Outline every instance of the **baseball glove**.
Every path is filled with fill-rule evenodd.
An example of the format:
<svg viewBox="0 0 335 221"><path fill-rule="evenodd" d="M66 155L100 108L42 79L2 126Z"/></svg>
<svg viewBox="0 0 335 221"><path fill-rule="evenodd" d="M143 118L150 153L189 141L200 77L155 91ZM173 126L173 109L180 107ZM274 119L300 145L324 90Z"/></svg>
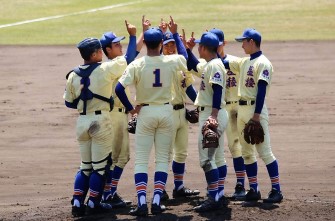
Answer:
<svg viewBox="0 0 335 221"><path fill-rule="evenodd" d="M203 136L202 144L203 148L217 148L219 145L219 136L217 130L217 126L215 125L213 125L207 120L204 124L202 128L202 132Z"/></svg>
<svg viewBox="0 0 335 221"><path fill-rule="evenodd" d="M264 132L262 127L259 121L255 121L251 119L250 119L246 125L243 131L244 133L244 138L247 143L252 144L258 144L264 142Z"/></svg>
<svg viewBox="0 0 335 221"><path fill-rule="evenodd" d="M136 130L137 120L137 115L133 115L129 121L128 124L128 132L134 134L135 134Z"/></svg>
<svg viewBox="0 0 335 221"><path fill-rule="evenodd" d="M189 121L191 123L197 123L199 120L199 113L198 109L190 110L189 111L186 107L186 111L185 116L188 122Z"/></svg>

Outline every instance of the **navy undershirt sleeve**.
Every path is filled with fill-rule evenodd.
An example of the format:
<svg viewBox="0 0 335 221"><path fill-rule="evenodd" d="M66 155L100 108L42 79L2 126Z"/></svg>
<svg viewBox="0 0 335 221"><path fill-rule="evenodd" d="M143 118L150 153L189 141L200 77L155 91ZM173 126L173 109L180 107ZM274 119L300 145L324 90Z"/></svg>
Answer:
<svg viewBox="0 0 335 221"><path fill-rule="evenodd" d="M127 111L130 111L134 109L127 96L125 92L125 88L123 86L119 81L116 86L115 91L116 94L119 98L121 102L126 108Z"/></svg>
<svg viewBox="0 0 335 221"><path fill-rule="evenodd" d="M256 113L260 114L262 110L264 104L266 92L267 82L263 80L259 80L257 86L258 84L258 90L256 98L256 102L255 113Z"/></svg>
<svg viewBox="0 0 335 221"><path fill-rule="evenodd" d="M196 66L197 68L197 64L200 62L198 60L194 55L190 49L185 50L187 51L188 56L187 63L187 67L189 71L191 70L195 70L193 71L198 72Z"/></svg>
<svg viewBox="0 0 335 221"><path fill-rule="evenodd" d="M187 86L186 93L190 99L191 99L194 103L197 96L197 93L193 86L194 85L190 85L188 88Z"/></svg>
<svg viewBox="0 0 335 221"><path fill-rule="evenodd" d="M188 59L188 55L186 51L186 49L180 38L178 33L174 33L176 34L173 34L173 37L175 41L178 53L179 54L184 56L186 60Z"/></svg>
<svg viewBox="0 0 335 221"><path fill-rule="evenodd" d="M213 103L212 107L220 110L221 109L220 105L221 107L222 91L222 86L221 86L217 84L212 84L213 94Z"/></svg>
<svg viewBox="0 0 335 221"><path fill-rule="evenodd" d="M227 70L230 70L229 61L227 59L223 58L221 58L221 60Z"/></svg>
<svg viewBox="0 0 335 221"><path fill-rule="evenodd" d="M127 61L127 64L129 64L134 60L137 55L136 52L137 52L136 49L136 36L130 36L129 39L129 43L125 57Z"/></svg>

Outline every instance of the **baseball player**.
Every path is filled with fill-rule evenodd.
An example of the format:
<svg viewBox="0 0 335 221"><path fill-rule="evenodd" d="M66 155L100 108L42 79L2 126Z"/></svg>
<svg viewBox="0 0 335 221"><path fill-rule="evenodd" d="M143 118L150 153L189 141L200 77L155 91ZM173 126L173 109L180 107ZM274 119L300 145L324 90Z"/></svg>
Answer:
<svg viewBox="0 0 335 221"><path fill-rule="evenodd" d="M179 72L178 77L173 84L172 99L174 122L174 130L173 135L174 141L172 146L171 155L173 151L172 171L174 175L174 183L173 196L174 198L181 197L187 197L201 194L199 190L192 190L184 186L184 182L185 164L187 155L188 141L188 123L185 117L185 110L186 94L194 102L196 98L196 92L192 85L194 78L190 72ZM164 33L163 44L163 55L173 55L178 53L183 55L187 60L187 53L177 31L177 22L176 24L171 16L168 26L171 32L168 31ZM166 200L169 198L165 190L163 191L162 200Z"/></svg>
<svg viewBox="0 0 335 221"><path fill-rule="evenodd" d="M128 117L128 113L125 108L114 93L115 87L119 77L113 83L112 87L114 102L114 108L110 113L113 123L112 125L113 129L112 155L113 165L107 177L105 187L104 186L103 202L111 204L113 208L124 207L131 201L126 202L117 194L117 187L124 168L130 158L129 147L129 137L127 129ZM123 57L121 41L126 38L124 36L118 37L112 32L107 32L103 34L100 40L104 54L108 57L108 62L118 64L121 59L122 66L119 70L122 74L127 66L124 65L124 58L128 64L133 61L138 53L136 51L136 27L125 21L126 27L129 34L129 43L126 55ZM129 90L125 91L129 94Z"/></svg>
<svg viewBox="0 0 335 221"><path fill-rule="evenodd" d="M198 50L201 58L205 59L207 63L198 67L199 62L198 61L191 52L190 47L187 49L188 55L188 60L187 64L189 70L193 69L202 79L197 97L195 103L199 110L199 128L198 145L200 164L205 173L207 183L208 197L202 204L193 208L198 212L205 212L219 209L226 205L226 200L224 194L224 182L227 170L224 155L224 136L222 136L228 122L228 115L225 106L225 97L226 71L221 61L217 56L217 49L219 45L219 40L217 36L210 32L204 32L200 40L194 41L193 34L192 35L192 41L199 44ZM216 124L218 124L219 142L219 148L202 148L202 141L203 137L202 132L202 127L207 120ZM220 190L218 189L220 184Z"/></svg>
<svg viewBox="0 0 335 221"><path fill-rule="evenodd" d="M240 98L238 110L237 125L238 130L242 147L242 155L245 163L246 171L248 177L250 188L246 195L246 201L257 201L261 199L261 194L259 190L257 178L257 172L258 168L257 164L257 160L253 146L247 143L244 139L242 132L246 123L251 119L260 123L264 131L264 143L256 144L255 146L260 158L263 160L266 165L271 180L272 188L267 199L262 200L266 203L278 203L282 201L283 197L280 187L279 178L278 162L272 152L270 142L270 138L268 124L269 119L268 112L265 102L265 97L270 88L273 72L273 68L271 63L262 53L260 48L261 42L261 34L256 30L251 28L247 28L240 37L235 38L236 41L241 42L245 53L250 55L250 57L246 57L239 61L224 61L226 68L234 72L239 72L241 76L239 85L238 94Z"/></svg>
<svg viewBox="0 0 335 221"><path fill-rule="evenodd" d="M136 216L148 216L148 210L146 196L146 191L148 179L148 163L152 145L155 144L155 162L156 166L154 180L154 188L153 197L151 205L151 214L157 214L161 213L166 209L160 203L160 198L165 186L167 178L169 151L172 144L173 118L173 108L170 103L171 99L171 88L179 71L186 71L186 61L184 57L180 55L174 55L164 56L159 53L162 45L163 34L161 30L157 28L151 28L144 32L144 42L147 48L147 54L148 55L136 60L129 65L116 86L116 94L127 109L132 114L138 113L137 124L135 138L135 182L138 200L138 206L130 211L130 214ZM136 90L136 101L139 105L134 108L130 103L124 91L124 88L134 83Z"/></svg>
<svg viewBox="0 0 335 221"><path fill-rule="evenodd" d="M89 195L86 208L86 213L91 214L111 211L112 207L108 204L100 203L106 176L109 172L112 159L111 154L113 138L112 123L111 117L109 112L113 109L112 84L122 73L119 68L124 68L127 64L125 59L120 59L118 64L110 62L100 63L102 60L102 48L99 40L95 38L86 38L77 45L81 55L84 60L84 65L80 65L68 74L67 78L66 89L63 97L67 107L77 109L80 114L77 121L76 132L81 154L81 163L80 170L75 177L73 198L71 202L72 204L72 214L75 216L81 216L85 214L85 206L84 201L89 188Z"/></svg>
<svg viewBox="0 0 335 221"><path fill-rule="evenodd" d="M245 190L244 186L245 176L245 167L243 157L242 159L241 146L239 141L239 137L237 129L237 122L238 100L238 85L239 73L237 72L235 73L228 69L226 79L226 95L225 93L226 108L229 118L228 124L226 129L226 133L228 142L228 146L231 154L233 158L233 164L237 180L236 182L235 191L232 196L232 199L237 200L245 200ZM241 59L229 54L225 54L224 47L227 43L224 38L224 34L222 30L216 28L212 28L209 32L216 34L219 39L218 55L221 59L230 61Z"/></svg>

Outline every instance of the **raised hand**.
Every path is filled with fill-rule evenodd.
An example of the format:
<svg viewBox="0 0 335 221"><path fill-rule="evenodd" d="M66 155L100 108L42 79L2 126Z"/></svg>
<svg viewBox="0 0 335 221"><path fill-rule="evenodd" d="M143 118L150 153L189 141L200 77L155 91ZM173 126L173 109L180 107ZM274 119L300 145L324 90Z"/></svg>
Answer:
<svg viewBox="0 0 335 221"><path fill-rule="evenodd" d="M194 34L194 32L192 32L191 37L190 36L189 40L186 41L186 47L191 50L193 49L196 44L194 41L195 41Z"/></svg>
<svg viewBox="0 0 335 221"><path fill-rule="evenodd" d="M174 34L177 33L177 27L178 27L177 23L175 23L172 17L173 16L170 16L170 20L168 25L169 29L173 35Z"/></svg>
<svg viewBox="0 0 335 221"><path fill-rule="evenodd" d="M136 36L136 27L133 25L127 22L129 21L125 20L126 27L128 32L130 36Z"/></svg>
<svg viewBox="0 0 335 221"><path fill-rule="evenodd" d="M166 32L168 28L168 25L163 19L162 17L161 20L159 27L164 34Z"/></svg>
<svg viewBox="0 0 335 221"><path fill-rule="evenodd" d="M146 19L145 20L145 15L143 15L142 18L142 24L143 32L144 32L149 29L149 28L151 25L151 24L150 20Z"/></svg>

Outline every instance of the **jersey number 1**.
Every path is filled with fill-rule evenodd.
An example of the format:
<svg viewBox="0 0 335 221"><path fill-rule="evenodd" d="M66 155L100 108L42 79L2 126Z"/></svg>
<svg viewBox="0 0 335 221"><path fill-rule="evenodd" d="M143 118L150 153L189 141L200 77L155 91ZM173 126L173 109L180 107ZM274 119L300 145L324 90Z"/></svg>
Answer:
<svg viewBox="0 0 335 221"><path fill-rule="evenodd" d="M162 87L162 83L160 83L160 69L154 69L156 70L152 73L155 75L155 82L153 83L153 87Z"/></svg>

